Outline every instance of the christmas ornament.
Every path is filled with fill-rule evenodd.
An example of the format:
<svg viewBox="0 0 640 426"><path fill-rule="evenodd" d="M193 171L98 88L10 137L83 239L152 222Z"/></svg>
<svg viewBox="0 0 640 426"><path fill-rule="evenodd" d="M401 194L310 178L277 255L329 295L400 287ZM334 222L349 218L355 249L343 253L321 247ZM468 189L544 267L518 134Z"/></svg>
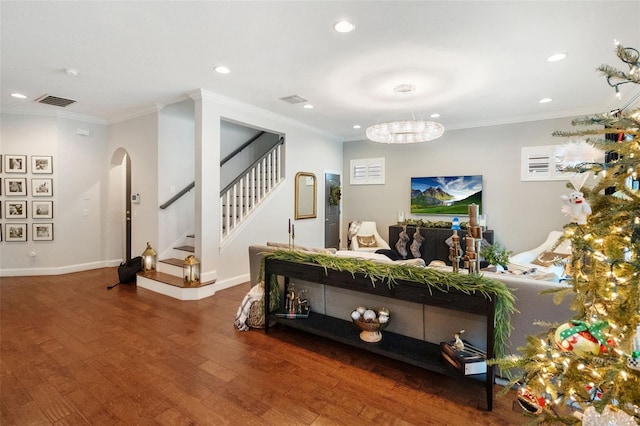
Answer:
<svg viewBox="0 0 640 426"><path fill-rule="evenodd" d="M563 324L557 328L554 336L556 344L560 350L574 353L579 356L598 355L601 351L601 347L606 351L612 349L610 343L603 334L602 330L610 325L605 321L599 321L589 324L583 321L574 320L570 322Z"/></svg>
<svg viewBox="0 0 640 426"><path fill-rule="evenodd" d="M637 426L636 421L630 416L621 410L611 409L609 406L605 407L601 414L597 412L595 408L592 406L586 409L582 417L582 426L598 426L605 425L628 426Z"/></svg>
<svg viewBox="0 0 640 426"><path fill-rule="evenodd" d="M603 393L602 389L598 387L593 383L589 383L585 388L589 394L591 402L592 401L600 401L602 398Z"/></svg>
<svg viewBox="0 0 640 426"><path fill-rule="evenodd" d="M540 396L535 396L531 391L529 387L519 387L517 394L517 399L521 407L526 411L533 414L537 414L541 413L543 409L546 404L545 398Z"/></svg>
<svg viewBox="0 0 640 426"><path fill-rule="evenodd" d="M571 221L580 225L587 225L587 216L591 214L592 212L590 205L584 198L583 192L575 191L567 195L562 195L561 199L566 204L560 209L564 214L571 217Z"/></svg>

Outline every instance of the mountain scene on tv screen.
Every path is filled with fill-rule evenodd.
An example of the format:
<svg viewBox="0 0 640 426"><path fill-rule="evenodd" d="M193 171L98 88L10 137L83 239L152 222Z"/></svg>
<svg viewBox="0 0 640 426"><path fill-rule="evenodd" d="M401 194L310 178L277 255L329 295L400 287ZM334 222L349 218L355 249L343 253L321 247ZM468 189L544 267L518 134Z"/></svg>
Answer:
<svg viewBox="0 0 640 426"><path fill-rule="evenodd" d="M411 213L418 214L440 214L463 215L468 213L468 205L473 203L481 207L482 193L482 175L475 176L451 176L429 177L417 177L411 178Z"/></svg>

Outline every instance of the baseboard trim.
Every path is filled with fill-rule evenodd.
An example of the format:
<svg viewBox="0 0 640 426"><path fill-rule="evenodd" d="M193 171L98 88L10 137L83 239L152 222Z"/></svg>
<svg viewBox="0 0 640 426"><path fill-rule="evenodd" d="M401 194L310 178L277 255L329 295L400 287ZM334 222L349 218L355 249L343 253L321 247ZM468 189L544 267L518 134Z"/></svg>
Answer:
<svg viewBox="0 0 640 426"><path fill-rule="evenodd" d="M112 260L108 260L56 267L30 268L0 269L0 277L25 276L56 275L78 272L106 267L112 267L117 266L123 261L120 259L114 259Z"/></svg>

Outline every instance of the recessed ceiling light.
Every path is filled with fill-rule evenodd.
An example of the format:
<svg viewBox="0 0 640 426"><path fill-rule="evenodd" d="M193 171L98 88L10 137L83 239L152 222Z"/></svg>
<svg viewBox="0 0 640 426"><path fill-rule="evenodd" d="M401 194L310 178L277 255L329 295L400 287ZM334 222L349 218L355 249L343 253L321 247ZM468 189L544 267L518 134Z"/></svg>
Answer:
<svg viewBox="0 0 640 426"><path fill-rule="evenodd" d="M217 72L221 74L226 74L230 73L230 69L228 67L221 65L219 66L217 66L213 69Z"/></svg>
<svg viewBox="0 0 640 426"><path fill-rule="evenodd" d="M303 107L303 108L308 109L312 109L315 107L311 104L305 104Z"/></svg>
<svg viewBox="0 0 640 426"><path fill-rule="evenodd" d="M361 126L357 124L352 126L354 127L352 128L356 129L360 129L361 127Z"/></svg>
<svg viewBox="0 0 640 426"><path fill-rule="evenodd" d="M18 99L26 99L27 97L26 95L19 93L12 93L11 96Z"/></svg>
<svg viewBox="0 0 640 426"><path fill-rule="evenodd" d="M556 54L549 56L547 59L548 62L554 62L562 60L566 58L568 54L564 53L556 53Z"/></svg>
<svg viewBox="0 0 640 426"><path fill-rule="evenodd" d="M68 67L65 71L67 75L74 77L78 76L79 74L77 70L69 68Z"/></svg>
<svg viewBox="0 0 640 426"><path fill-rule="evenodd" d="M551 98L543 98L539 100L539 103L547 103L552 102L553 99Z"/></svg>
<svg viewBox="0 0 640 426"><path fill-rule="evenodd" d="M334 24L334 30L340 33L347 33L351 32L355 29L355 25L345 20L342 20Z"/></svg>
<svg viewBox="0 0 640 426"><path fill-rule="evenodd" d="M401 95L405 95L412 94L415 90L415 86L410 84L401 84L397 86L395 86L393 90L395 94Z"/></svg>
<svg viewBox="0 0 640 426"><path fill-rule="evenodd" d="M438 113L434 113L429 116L432 118L436 118L440 117L440 114Z"/></svg>

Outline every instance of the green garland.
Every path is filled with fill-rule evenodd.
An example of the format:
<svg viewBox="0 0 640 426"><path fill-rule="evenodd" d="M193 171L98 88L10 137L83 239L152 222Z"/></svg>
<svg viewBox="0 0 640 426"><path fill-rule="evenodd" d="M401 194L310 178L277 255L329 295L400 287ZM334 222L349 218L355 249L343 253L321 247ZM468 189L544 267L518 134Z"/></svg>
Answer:
<svg viewBox="0 0 640 426"><path fill-rule="evenodd" d="M264 279L264 267L266 258L295 262L318 264L326 270L330 269L349 272L353 275L357 273L369 277L373 286L377 283L385 283L390 288L399 285L398 281L411 281L426 285L432 290L447 292L452 288L467 294L472 294L478 292L488 299L495 295L495 311L494 340L495 356L499 358L504 356L504 350L507 344L512 328L510 321L510 315L516 311L514 304L515 297L502 282L476 274L451 273L423 267L376 262L357 258L345 258L327 254L320 254L291 250L282 249L264 253L260 274L260 280ZM272 302L279 300L279 289L277 285L271 285L272 292L270 298Z"/></svg>

